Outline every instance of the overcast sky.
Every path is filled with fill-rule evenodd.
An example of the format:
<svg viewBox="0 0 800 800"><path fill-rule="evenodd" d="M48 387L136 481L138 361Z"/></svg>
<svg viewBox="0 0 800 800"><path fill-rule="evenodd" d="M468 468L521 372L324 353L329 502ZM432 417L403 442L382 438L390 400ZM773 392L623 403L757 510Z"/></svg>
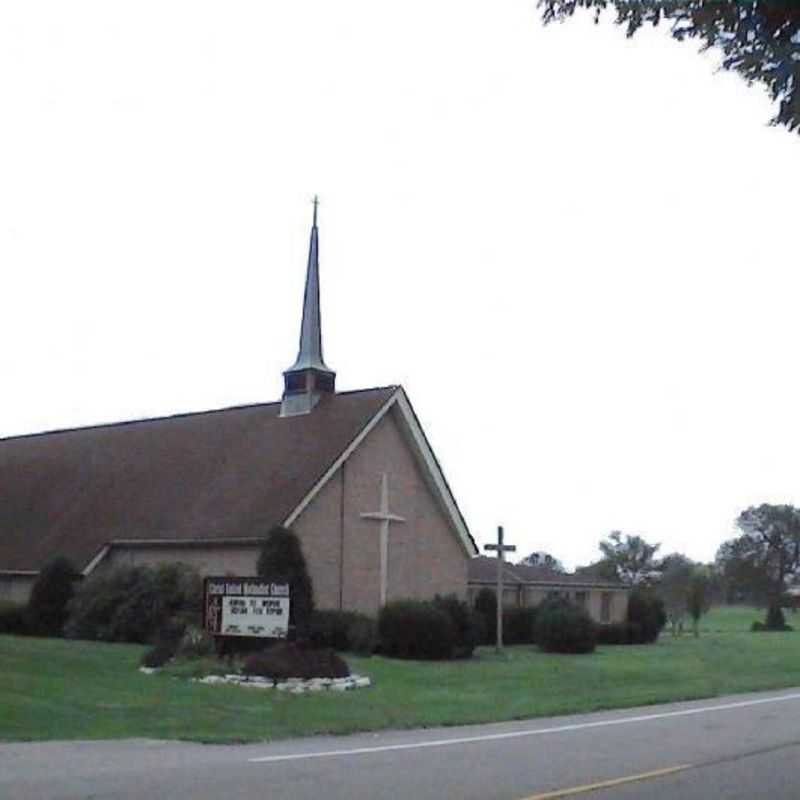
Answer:
<svg viewBox="0 0 800 800"><path fill-rule="evenodd" d="M0 436L273 400L281 395L281 373L296 356L312 194L319 193L324 352L342 390L397 383L405 385L478 543L489 542L500 523L521 554L546 549L573 567L597 557L597 541L613 529L639 534L697 559L710 560L741 509L756 502L800 502L800 378L798 374L798 138L765 125L773 111L763 91L715 69L716 60L657 31L627 41L618 29L581 20L543 29L533 0L361 0L270 2L7 2L0 7Z"/></svg>

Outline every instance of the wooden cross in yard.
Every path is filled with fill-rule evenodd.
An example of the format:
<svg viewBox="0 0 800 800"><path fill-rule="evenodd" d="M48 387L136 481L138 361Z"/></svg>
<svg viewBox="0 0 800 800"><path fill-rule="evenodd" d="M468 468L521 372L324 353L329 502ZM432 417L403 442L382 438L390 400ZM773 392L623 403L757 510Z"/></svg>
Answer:
<svg viewBox="0 0 800 800"><path fill-rule="evenodd" d="M380 528L380 600L381 606L385 605L387 596L388 572L388 552L389 530L390 523L395 522L399 523L406 522L404 518L389 512L388 495L388 475L383 472L381 482L380 510L376 512L363 512L360 516L365 519L377 520L381 523Z"/></svg>
<svg viewBox="0 0 800 800"><path fill-rule="evenodd" d="M516 546L504 544L504 534L503 527L499 525L497 544L490 544L483 546L486 551L496 551L497 557L497 607L496 628L497 632L496 645L496 651L499 655L502 649L503 639L502 641L503 593L503 574L504 552L516 552Z"/></svg>

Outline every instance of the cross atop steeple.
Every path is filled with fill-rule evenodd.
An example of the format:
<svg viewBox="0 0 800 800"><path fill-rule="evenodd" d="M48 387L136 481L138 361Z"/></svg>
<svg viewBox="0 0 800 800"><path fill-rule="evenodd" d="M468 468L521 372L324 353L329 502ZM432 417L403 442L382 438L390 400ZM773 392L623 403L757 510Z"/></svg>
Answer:
<svg viewBox="0 0 800 800"><path fill-rule="evenodd" d="M298 355L294 364L284 372L285 386L281 409L281 417L309 413L319 401L322 394L335 392L335 373L323 361L319 288L319 240L317 223L318 199L316 195L313 200L313 218L311 231Z"/></svg>

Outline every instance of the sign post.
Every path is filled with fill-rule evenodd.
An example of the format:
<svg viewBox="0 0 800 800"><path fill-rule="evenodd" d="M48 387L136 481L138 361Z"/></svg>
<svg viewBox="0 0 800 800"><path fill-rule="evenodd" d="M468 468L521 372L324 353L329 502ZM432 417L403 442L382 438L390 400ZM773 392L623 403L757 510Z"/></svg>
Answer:
<svg viewBox="0 0 800 800"><path fill-rule="evenodd" d="M503 527L499 525L497 544L490 544L483 546L486 551L496 551L497 557L497 578L496 629L497 633L496 640L496 652L500 654L503 646L502 631L503 607L503 572L504 552L516 552L516 546L504 544L504 534Z"/></svg>
<svg viewBox="0 0 800 800"><path fill-rule="evenodd" d="M214 636L227 636L269 638L287 638L290 606L289 585L284 583L279 584L255 577L207 577L204 582L204 628Z"/></svg>

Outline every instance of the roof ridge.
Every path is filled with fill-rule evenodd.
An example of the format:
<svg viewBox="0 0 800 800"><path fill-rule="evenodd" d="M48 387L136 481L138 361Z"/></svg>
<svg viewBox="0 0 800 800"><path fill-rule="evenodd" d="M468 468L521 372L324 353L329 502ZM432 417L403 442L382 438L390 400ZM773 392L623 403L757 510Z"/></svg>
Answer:
<svg viewBox="0 0 800 800"><path fill-rule="evenodd" d="M242 410L280 406L281 400L262 403L251 403L194 411L180 412L165 415L98 423L88 425L44 430L31 433L17 434L6 437L0 437L0 445L7 442L63 434L124 427L151 422L167 421ZM362 393L390 390L396 390L400 385L390 385L337 392L335 396L350 395Z"/></svg>

